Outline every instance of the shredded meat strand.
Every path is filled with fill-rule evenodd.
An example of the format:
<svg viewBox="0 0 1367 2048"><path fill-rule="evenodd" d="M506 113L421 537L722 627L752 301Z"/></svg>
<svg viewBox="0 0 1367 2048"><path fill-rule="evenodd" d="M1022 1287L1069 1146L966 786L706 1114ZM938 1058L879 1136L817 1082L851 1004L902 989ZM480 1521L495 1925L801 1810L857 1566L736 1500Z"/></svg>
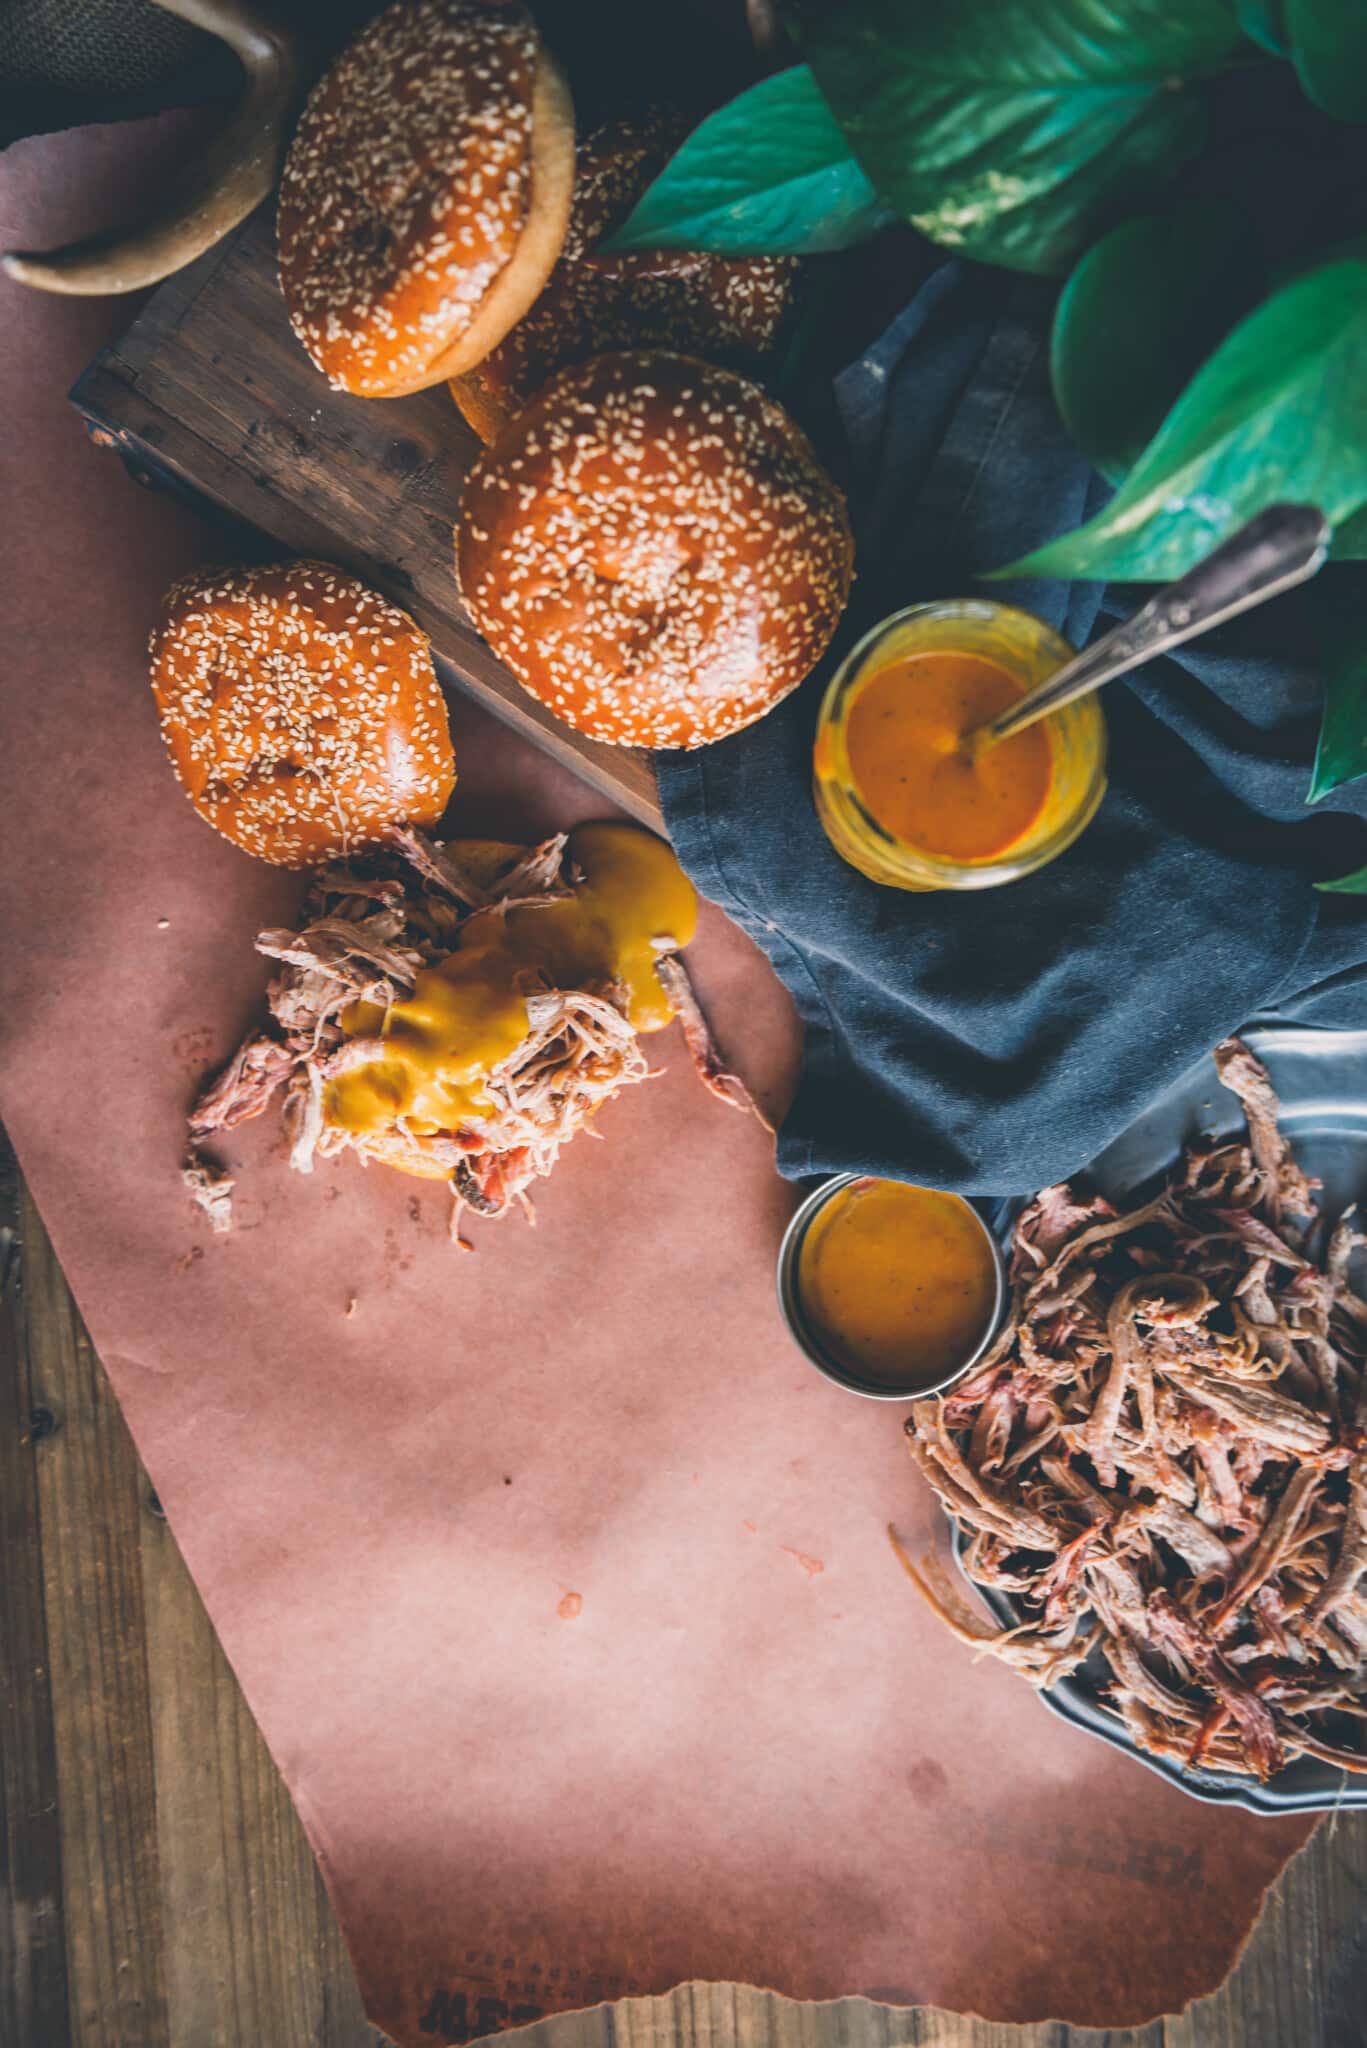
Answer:
<svg viewBox="0 0 1367 2048"><path fill-rule="evenodd" d="M215 1162L192 1149L181 1169L183 1183L197 1204L202 1209L215 1233L225 1233L232 1228L232 1191L235 1184L234 1177Z"/></svg>
<svg viewBox="0 0 1367 2048"><path fill-rule="evenodd" d="M192 1141L235 1126L262 1113L278 1089L289 1077L296 1066L296 1056L287 1046L262 1034L254 1034L245 1040L214 1079L202 1089L188 1121Z"/></svg>
<svg viewBox="0 0 1367 2048"><path fill-rule="evenodd" d="M759 1112L743 1082L725 1069L704 1013L698 1001L682 958L677 953L663 952L656 959L655 970L681 1028L696 1071L703 1084L719 1099L731 1106L758 1116Z"/></svg>

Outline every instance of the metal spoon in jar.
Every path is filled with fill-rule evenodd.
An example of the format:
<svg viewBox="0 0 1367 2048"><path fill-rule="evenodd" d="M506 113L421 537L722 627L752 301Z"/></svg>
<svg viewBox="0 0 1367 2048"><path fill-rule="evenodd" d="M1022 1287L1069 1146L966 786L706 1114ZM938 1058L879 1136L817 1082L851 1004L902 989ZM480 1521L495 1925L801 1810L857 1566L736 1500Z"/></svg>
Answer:
<svg viewBox="0 0 1367 2048"><path fill-rule="evenodd" d="M1138 611L1031 690L993 720L967 734L963 743L972 757L1125 672L1308 579L1321 567L1333 532L1327 518L1314 506L1285 503L1267 507L1222 543L1182 578L1162 589Z"/></svg>

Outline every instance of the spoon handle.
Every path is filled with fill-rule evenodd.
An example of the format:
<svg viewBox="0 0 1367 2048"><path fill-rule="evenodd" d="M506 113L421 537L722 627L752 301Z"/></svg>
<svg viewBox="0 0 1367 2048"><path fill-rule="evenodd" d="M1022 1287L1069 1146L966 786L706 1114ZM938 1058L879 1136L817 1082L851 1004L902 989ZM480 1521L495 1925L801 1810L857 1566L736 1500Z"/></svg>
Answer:
<svg viewBox="0 0 1367 2048"><path fill-rule="evenodd" d="M1331 536L1331 524L1315 506L1284 503L1268 507L1244 525L1179 580L1161 589L1138 611L1030 691L981 731L986 744L995 744L1108 681L1312 576L1324 561Z"/></svg>

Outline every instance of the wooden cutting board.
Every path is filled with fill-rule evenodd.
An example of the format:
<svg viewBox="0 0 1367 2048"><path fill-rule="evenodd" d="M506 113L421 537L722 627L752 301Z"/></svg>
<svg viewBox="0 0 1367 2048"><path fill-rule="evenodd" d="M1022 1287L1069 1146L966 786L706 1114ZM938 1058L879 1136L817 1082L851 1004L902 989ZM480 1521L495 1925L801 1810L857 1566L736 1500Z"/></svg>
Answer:
<svg viewBox="0 0 1367 2048"><path fill-rule="evenodd" d="M320 557L347 567L408 610L429 634L447 680L470 694L645 823L664 830L654 777L646 753L604 746L571 731L528 695L476 634L459 600L453 569L453 528L465 476L480 450L443 386L406 399L367 401L332 391L290 332L276 278L273 208L269 202L232 236L158 289L125 334L91 363L71 393L95 440L117 451L139 479L179 488L260 530L291 552Z"/></svg>

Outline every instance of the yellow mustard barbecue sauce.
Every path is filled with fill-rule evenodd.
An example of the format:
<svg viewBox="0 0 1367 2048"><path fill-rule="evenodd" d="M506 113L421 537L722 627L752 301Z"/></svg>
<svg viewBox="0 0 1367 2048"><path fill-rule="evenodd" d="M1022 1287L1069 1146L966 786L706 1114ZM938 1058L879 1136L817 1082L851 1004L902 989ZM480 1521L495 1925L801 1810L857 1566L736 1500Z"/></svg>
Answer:
<svg viewBox="0 0 1367 2048"><path fill-rule="evenodd" d="M865 805L885 831L912 846L949 859L983 860L1006 852L1037 821L1048 796L1052 769L1051 742L1042 724L977 753L962 746L966 735L1004 710L1024 692L1014 677L994 662L972 652L948 651L895 657L862 684L847 716L846 745L851 775Z"/></svg>
<svg viewBox="0 0 1367 2048"><path fill-rule="evenodd" d="M679 950L692 939L697 921L697 896L667 844L642 829L614 822L581 826L568 837L567 864L584 872L568 897L519 908L475 912L462 924L452 954L417 973L412 995L384 1011L358 1002L342 1015L343 1027L354 1036L377 1035L383 1040L383 1055L332 1078L323 1091L324 1123L355 1133L382 1133L401 1119L416 1136L458 1131L464 1119L492 1106L483 1084L492 1069L513 1052L528 1033L527 995L538 988L593 989L615 980L627 990L629 1021L639 1033L662 1029L674 1014L654 969L658 939ZM508 848L509 863L521 851Z"/></svg>
<svg viewBox="0 0 1367 2048"><path fill-rule="evenodd" d="M961 1197L896 1181L862 1178L839 1190L815 1215L803 1239L798 1264L798 1288L805 1317L823 1346L855 1375L882 1386L931 1386L969 1360L985 1334L996 1304L996 1269L981 1223Z"/></svg>

